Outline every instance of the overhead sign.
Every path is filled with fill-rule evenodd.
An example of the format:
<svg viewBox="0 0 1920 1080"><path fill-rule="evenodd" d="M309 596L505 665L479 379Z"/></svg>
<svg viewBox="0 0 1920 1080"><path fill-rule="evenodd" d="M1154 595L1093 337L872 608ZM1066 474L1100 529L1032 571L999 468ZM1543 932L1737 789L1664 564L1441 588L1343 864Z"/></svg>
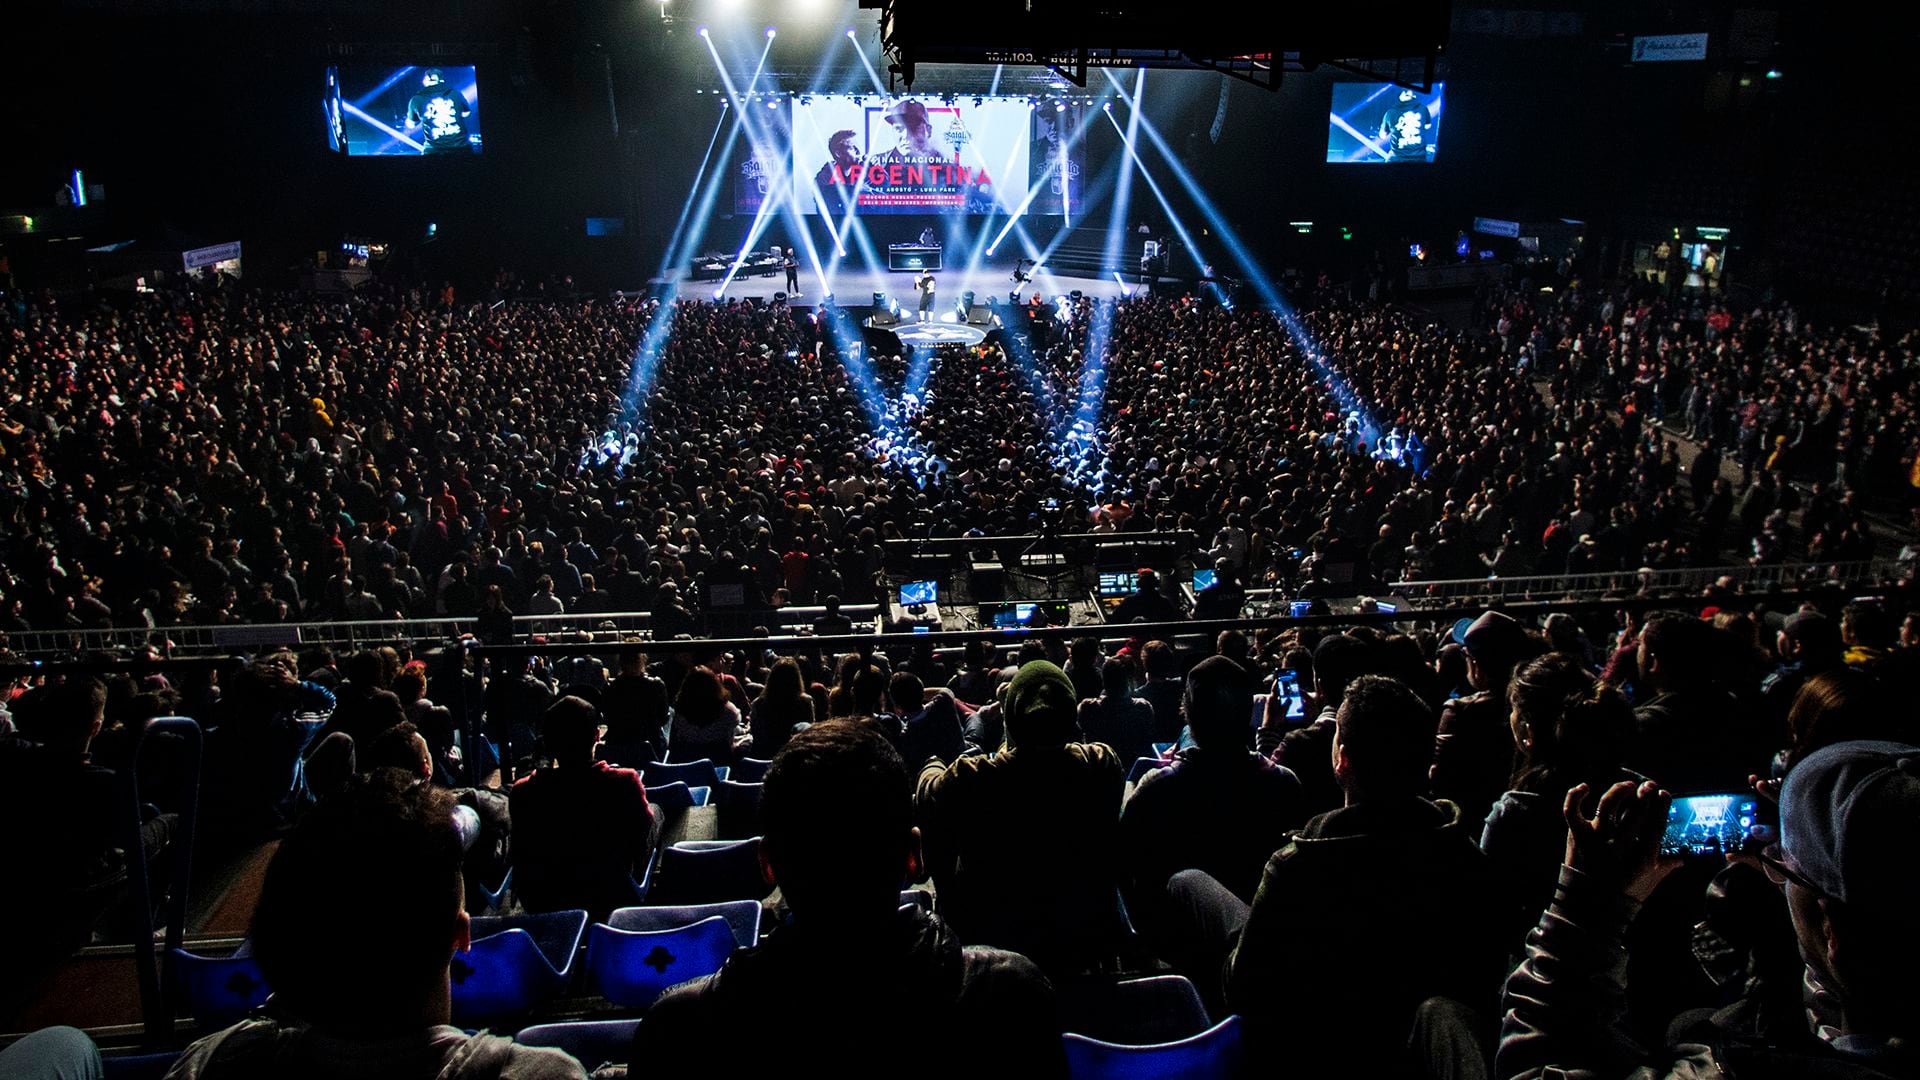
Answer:
<svg viewBox="0 0 1920 1080"><path fill-rule="evenodd" d="M189 250L182 253L183 268L187 270L211 266L221 262L241 258L241 242L236 241L228 243L215 245Z"/></svg>
<svg viewBox="0 0 1920 1080"><path fill-rule="evenodd" d="M1693 61L1706 59L1708 33L1702 33L1637 36L1633 41L1631 59L1635 62L1678 61Z"/></svg>
<svg viewBox="0 0 1920 1080"><path fill-rule="evenodd" d="M1514 221L1476 217L1473 224L1473 230L1481 234L1513 238L1517 238L1520 234L1520 224Z"/></svg>

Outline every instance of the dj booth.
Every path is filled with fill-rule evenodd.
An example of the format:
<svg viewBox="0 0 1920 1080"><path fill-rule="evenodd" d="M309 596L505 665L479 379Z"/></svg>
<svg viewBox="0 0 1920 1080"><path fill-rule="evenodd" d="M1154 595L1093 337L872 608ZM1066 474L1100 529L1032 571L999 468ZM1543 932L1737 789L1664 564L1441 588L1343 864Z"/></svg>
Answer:
<svg viewBox="0 0 1920 1080"><path fill-rule="evenodd" d="M914 243L898 243L888 245L889 271L906 272L943 269L942 248L939 244L925 245Z"/></svg>

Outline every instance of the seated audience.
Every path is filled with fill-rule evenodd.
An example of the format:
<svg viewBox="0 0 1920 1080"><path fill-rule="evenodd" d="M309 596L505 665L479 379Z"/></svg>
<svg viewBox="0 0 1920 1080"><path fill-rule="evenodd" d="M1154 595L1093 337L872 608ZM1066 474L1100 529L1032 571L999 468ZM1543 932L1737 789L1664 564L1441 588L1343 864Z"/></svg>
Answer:
<svg viewBox="0 0 1920 1080"><path fill-rule="evenodd" d="M510 812L513 829L514 893L530 911L547 911L583 908L601 919L614 909L640 902L633 881L643 872L654 848L655 820L638 772L594 760L594 749L602 731L599 713L583 699L567 696L550 707L540 718L541 734L553 761L516 782L511 789Z"/></svg>
<svg viewBox="0 0 1920 1080"><path fill-rule="evenodd" d="M1068 973L1097 965L1115 956L1122 928L1118 891L1118 820L1124 777L1121 760L1105 745L1075 742L1075 702L1072 684L1058 666L1038 660L1025 664L1009 686L1005 706L1008 746L991 754L964 756L948 765L929 759L918 777L917 814L926 838L926 868L934 880L943 914L964 939L1023 952L1051 972Z"/></svg>
<svg viewBox="0 0 1920 1080"><path fill-rule="evenodd" d="M719 972L670 989L651 1009L637 1032L633 1060L659 1075L694 1075L712 1068L716 1046L726 1045L726 1067L745 1076L797 1070L856 1076L901 1072L959 1078L1012 1070L1022 1075L1059 1076L1066 1072L1049 983L1029 959L1011 952L961 944L965 937L936 915L897 901L901 882L919 876L923 867L907 767L884 738L865 724L835 719L797 733L776 758L764 782L762 866L769 882L778 886L791 912L756 948L735 954ZM743 1018L751 1018L752 1038L737 1038Z"/></svg>

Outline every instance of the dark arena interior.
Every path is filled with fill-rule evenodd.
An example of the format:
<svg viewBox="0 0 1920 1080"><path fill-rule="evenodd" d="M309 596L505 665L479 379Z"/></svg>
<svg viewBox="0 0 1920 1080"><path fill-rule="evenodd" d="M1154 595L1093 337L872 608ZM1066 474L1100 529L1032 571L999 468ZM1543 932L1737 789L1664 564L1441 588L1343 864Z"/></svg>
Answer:
<svg viewBox="0 0 1920 1080"><path fill-rule="evenodd" d="M0 1078L532 1080L594 1076L1620 1078L1920 1078L1920 605L1920 185L1903 156L1917 20L1909 9L1742 0L1361 0L1360 6L986 0L22 0L0 20Z"/></svg>

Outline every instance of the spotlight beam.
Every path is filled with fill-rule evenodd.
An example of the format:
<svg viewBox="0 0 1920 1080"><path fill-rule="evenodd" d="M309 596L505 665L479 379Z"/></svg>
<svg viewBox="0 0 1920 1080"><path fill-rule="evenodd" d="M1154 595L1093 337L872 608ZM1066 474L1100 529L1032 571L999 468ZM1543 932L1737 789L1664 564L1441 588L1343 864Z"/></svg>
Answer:
<svg viewBox="0 0 1920 1080"><path fill-rule="evenodd" d="M1329 391L1342 406L1359 415L1371 443L1379 428L1359 396L1339 373L1326 363L1324 354L1262 269L1253 254L1161 137L1150 120L1143 116L1140 129L1160 153L1191 200L1200 210L1254 289L1262 304L1272 311L1289 337L1309 364L1325 379ZM1103 70L1109 80L1130 105L1134 104L1112 74ZM1142 175L1151 179L1143 166Z"/></svg>
<svg viewBox="0 0 1920 1080"><path fill-rule="evenodd" d="M354 103L342 101L342 109L417 151L422 150L422 144L367 113Z"/></svg>
<svg viewBox="0 0 1920 1080"><path fill-rule="evenodd" d="M1126 222L1130 208L1133 171L1124 167L1118 170L1115 197L1110 213L1107 239L1103 256L1103 266L1115 266L1120 256ZM1135 106L1130 112L1127 131L1123 134L1130 139L1136 135L1141 108L1137 103L1141 101L1144 88L1145 68L1137 70L1134 91Z"/></svg>

